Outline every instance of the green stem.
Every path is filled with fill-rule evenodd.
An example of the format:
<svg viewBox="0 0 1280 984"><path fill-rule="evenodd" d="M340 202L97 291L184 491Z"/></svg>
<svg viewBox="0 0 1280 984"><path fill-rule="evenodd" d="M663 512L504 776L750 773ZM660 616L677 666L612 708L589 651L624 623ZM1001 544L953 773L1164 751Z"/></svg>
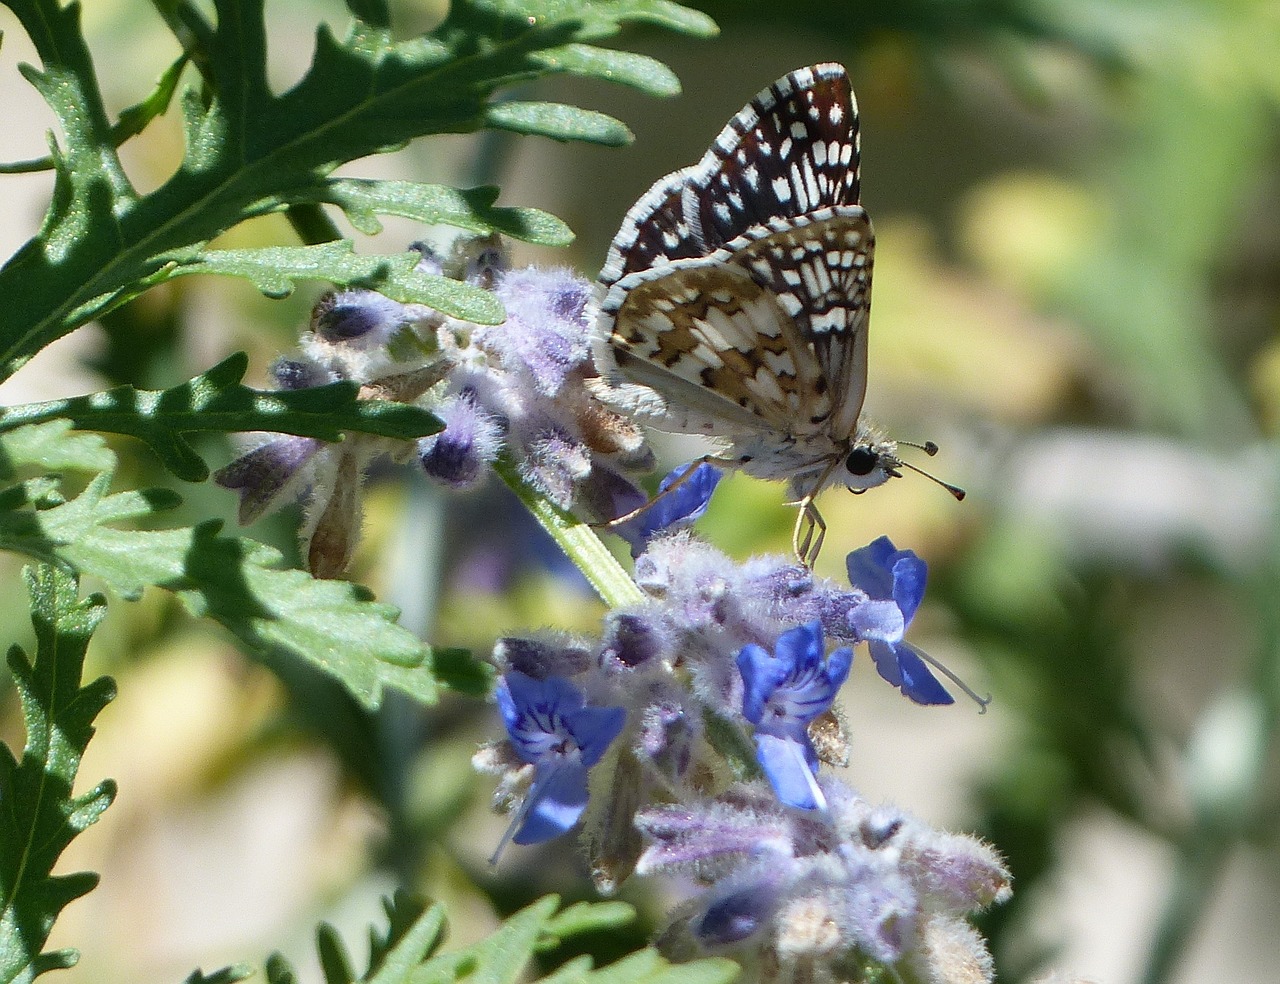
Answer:
<svg viewBox="0 0 1280 984"><path fill-rule="evenodd" d="M646 598L627 573L608 550L590 526L549 502L523 479L510 459L504 455L494 463L494 469L506 485L513 491L534 517L582 572L602 600L613 609L643 603Z"/></svg>
<svg viewBox="0 0 1280 984"><path fill-rule="evenodd" d="M318 204L300 204L290 206L286 211L286 218L302 242L310 246L342 239L342 233L333 221Z"/></svg>
<svg viewBox="0 0 1280 984"><path fill-rule="evenodd" d="M1227 852L1227 844L1216 836L1193 835L1179 850L1172 883L1148 956L1148 961L1141 978L1142 984L1162 984L1169 980L1192 939L1221 873Z"/></svg>
<svg viewBox="0 0 1280 984"><path fill-rule="evenodd" d="M1280 616L1274 600L1280 590L1280 523L1271 527L1271 555L1251 581L1251 598L1261 636L1244 684L1221 693L1202 714L1188 754L1187 775L1196 824L1179 843L1173 882L1150 950L1142 984L1161 984L1170 979L1208 907L1230 852L1252 834L1262 834L1271 828L1273 815L1264 799L1266 765L1273 760L1280 727Z"/></svg>

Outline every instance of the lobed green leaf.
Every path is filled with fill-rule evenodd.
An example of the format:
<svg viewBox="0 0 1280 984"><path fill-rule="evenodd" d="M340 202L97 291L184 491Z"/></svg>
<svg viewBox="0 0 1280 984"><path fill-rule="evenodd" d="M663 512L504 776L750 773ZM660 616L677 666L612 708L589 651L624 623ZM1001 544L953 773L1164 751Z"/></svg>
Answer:
<svg viewBox="0 0 1280 984"><path fill-rule="evenodd" d="M497 232L515 239L543 246L564 246L573 241L573 234L567 225L553 215L537 209L494 207L499 190L491 186L461 190L442 185L392 180L376 181L338 178L326 181L315 196L340 207L360 232L374 234L382 229L375 216L393 215L414 219L427 224L444 224L480 235Z"/></svg>
<svg viewBox="0 0 1280 984"><path fill-rule="evenodd" d="M373 286L392 296L419 301L469 320L495 324L502 316L492 300L411 272L405 258L362 258L334 249L313 252L207 251L205 245L246 218L310 204L334 203L327 180L335 167L430 134L469 132L488 127L614 145L631 139L625 125L601 113L553 103L494 103L499 91L557 72L621 82L658 95L677 91L673 75L653 59L594 48L589 42L615 35L624 23L644 23L704 36L715 28L705 16L661 0L526 2L455 0L445 21L432 34L397 42L386 26L385 4L362 3L353 8L366 14L340 40L325 27L318 29L311 67L293 88L276 96L267 82L263 0L214 0L215 23L206 23L193 4L173 8L204 86L182 98L187 154L170 180L148 195L137 195L122 169L79 24L78 6L59 7L56 0L11 0L10 4L35 43L43 68L26 72L57 115L64 142L52 149L56 186L43 228L0 271L0 378L5 377L46 344L175 276L203 272L246 277L272 296L287 293L298 279L316 278ZM168 103L164 81L128 122L128 130ZM370 229L371 194L361 204L347 186L356 221ZM539 216L532 235L563 242L564 231Z"/></svg>
<svg viewBox="0 0 1280 984"><path fill-rule="evenodd" d="M83 753L94 733L93 720L115 694L114 682L104 677L82 686L85 654L91 636L105 613L105 600L96 595L80 600L74 576L59 567L46 564L24 569L37 641L34 660L16 645L9 650L8 663L21 702L26 739L20 762L5 745L0 744L0 913L0 982L29 981L47 971L72 966L79 957L72 949L41 953L56 919L65 905L92 890L98 876L88 873L53 876L53 867L71 840L99 818L115 797L115 784L107 779L79 796L73 793Z"/></svg>
<svg viewBox="0 0 1280 984"><path fill-rule="evenodd" d="M396 402L358 399L359 386L351 381L292 391L260 391L241 385L249 361L244 353L236 353L201 375L175 387L155 392L126 386L87 396L0 409L0 432L20 433L31 424L65 421L64 426L130 435L147 443L170 472L187 481L200 482L209 476L208 466L183 435L190 433L268 431L340 442L345 431L409 441L437 432L442 425L434 415L420 408ZM18 440L37 440L46 450L58 446L53 431ZM75 452L86 458L89 451ZM99 464L97 470L111 466Z"/></svg>
<svg viewBox="0 0 1280 984"><path fill-rule="evenodd" d="M191 528L144 530L118 527L149 519L178 503L178 497L167 488L109 493L111 472L97 473L80 494L65 500L51 475L14 483L0 490L0 547L99 578L119 596L135 600L147 586L173 591L192 615L212 618L234 634L246 652L270 666L287 659L302 659L342 682L365 708L376 709L389 686L423 703L433 703L441 686L478 696L488 692L492 672L460 649L431 649L397 623L397 610L374 601L367 589L346 582L319 580L302 571L285 568L279 551L248 538L222 536L218 521ZM7 459L11 472L41 458L41 435L47 441L63 424L51 423L38 426L34 437L21 431L0 435L0 459Z"/></svg>
<svg viewBox="0 0 1280 984"><path fill-rule="evenodd" d="M210 250L177 262L169 271L171 276L210 273L246 278L267 296L282 297L292 293L299 281L328 281L339 285L372 289L400 302L423 304L462 320L483 324L500 324L505 316L501 306L491 293L463 282L415 270L422 254L410 252L388 256L356 255L348 241L301 246L280 246L251 249Z"/></svg>

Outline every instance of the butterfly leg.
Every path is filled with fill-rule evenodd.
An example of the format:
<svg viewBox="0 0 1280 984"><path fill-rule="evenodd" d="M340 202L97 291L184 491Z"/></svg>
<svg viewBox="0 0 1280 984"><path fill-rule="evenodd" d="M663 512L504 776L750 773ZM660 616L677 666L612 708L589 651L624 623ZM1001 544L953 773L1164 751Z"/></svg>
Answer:
<svg viewBox="0 0 1280 984"><path fill-rule="evenodd" d="M635 518L649 509L656 503L682 486L702 465L712 463L725 469L740 466L742 462L738 459L726 459L711 455L705 455L690 463L689 467L667 487L659 492L651 499L639 507L609 521L588 524L595 529L612 529Z"/></svg>
<svg viewBox="0 0 1280 984"><path fill-rule="evenodd" d="M799 511L793 533L793 549L798 560L807 568L811 568L819 555L826 535L827 525L814 505L812 496L807 496L799 502Z"/></svg>

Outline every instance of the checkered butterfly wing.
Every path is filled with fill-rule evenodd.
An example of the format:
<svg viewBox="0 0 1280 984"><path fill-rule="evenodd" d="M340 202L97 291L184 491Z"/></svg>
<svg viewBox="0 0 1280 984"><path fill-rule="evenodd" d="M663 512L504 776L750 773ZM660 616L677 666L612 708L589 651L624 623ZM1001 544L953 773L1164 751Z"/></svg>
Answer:
<svg viewBox="0 0 1280 984"><path fill-rule="evenodd" d="M728 123L699 164L662 178L627 214L600 275L601 302L596 327L597 361L608 385L632 408L671 430L725 434L770 430L789 436L822 429L841 440L853 432L865 389L866 334L873 239L869 220L859 204L857 116L848 79L841 65L828 64L795 71L763 91Z"/></svg>

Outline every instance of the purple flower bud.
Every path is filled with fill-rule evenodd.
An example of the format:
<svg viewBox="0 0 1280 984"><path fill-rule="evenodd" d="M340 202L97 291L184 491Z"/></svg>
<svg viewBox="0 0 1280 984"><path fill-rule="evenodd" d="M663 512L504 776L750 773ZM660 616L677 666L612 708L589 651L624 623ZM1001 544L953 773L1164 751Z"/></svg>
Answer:
<svg viewBox="0 0 1280 984"><path fill-rule="evenodd" d="M468 389L443 401L434 411L446 426L443 431L418 441L418 456L423 468L429 476L453 488L462 490L474 487L486 474L485 467L496 458L502 447L502 429L495 418L479 406L472 391Z"/></svg>
<svg viewBox="0 0 1280 984"><path fill-rule="evenodd" d="M844 893L844 909L842 922L847 924L849 934L861 950L882 963L894 963L901 959L914 942L920 906L909 882L892 862L877 859L864 865L853 864L848 874L849 882Z"/></svg>
<svg viewBox="0 0 1280 984"><path fill-rule="evenodd" d="M741 599L741 578L738 568L723 554L703 542L693 539L685 531L655 538L635 563L634 578L638 586L652 597L667 601L673 622L690 631L702 631L714 626L723 626L736 619Z"/></svg>
<svg viewBox="0 0 1280 984"><path fill-rule="evenodd" d="M767 925L777 903L773 892L763 890L759 884L748 884L736 890L718 897L708 906L692 928L694 934L704 946L722 946L741 942L754 935Z"/></svg>
<svg viewBox="0 0 1280 984"><path fill-rule="evenodd" d="M546 632L538 639L508 637L500 639L494 646L494 659L504 670L513 670L535 679L545 679L555 676L565 677L574 676L590 669L594 662L591 652L567 636Z"/></svg>
<svg viewBox="0 0 1280 984"><path fill-rule="evenodd" d="M698 711L687 709L678 695L672 694L666 697L651 697L647 700L637 731L637 752L648 764L657 769L670 780L677 781L687 773L693 754L693 744L698 732Z"/></svg>
<svg viewBox="0 0 1280 984"><path fill-rule="evenodd" d="M568 375L589 360L589 341L583 314L590 288L586 281L569 271L525 268L507 272L499 278L495 291L507 311L507 321L496 329L484 329L485 342L501 354L505 366L511 371L520 373L542 396L555 396L562 388Z"/></svg>
<svg viewBox="0 0 1280 984"><path fill-rule="evenodd" d="M326 294L315 306L312 313L311 330L318 339L331 343L345 344L361 348L373 348L385 344L396 329L415 320L404 305L373 291L365 290L347 290Z"/></svg>
<svg viewBox="0 0 1280 984"><path fill-rule="evenodd" d="M998 853L988 845L973 837L936 831L917 821L911 828L911 833L903 850L903 866L910 874L922 895L934 905L959 914L983 909L995 902L1003 901L1011 895L1010 875Z"/></svg>
<svg viewBox="0 0 1280 984"><path fill-rule="evenodd" d="M316 439L293 436L284 436L268 442L238 458L213 474L216 485L238 492L240 501L238 517L241 524L251 523L291 497L304 482L308 474L307 466L326 443Z"/></svg>
<svg viewBox="0 0 1280 984"><path fill-rule="evenodd" d="M758 760L781 802L803 809L825 808L826 800L816 781L818 758L806 731L808 723L829 709L852 666L852 649L837 649L825 660L821 625L816 621L782 633L772 654L758 645L745 645L736 660L744 681L743 714L754 726Z"/></svg>
<svg viewBox="0 0 1280 984"><path fill-rule="evenodd" d="M558 507L568 510L572 505L577 484L587 478L592 468L590 452L585 445L578 441L563 428L553 425L541 429L526 446L526 457L521 467L522 474L537 490Z"/></svg>
<svg viewBox="0 0 1280 984"><path fill-rule="evenodd" d="M615 612L607 616L602 652L602 662L618 664L627 669L634 669L652 660L656 660L669 650L671 643L664 628L652 613L637 613Z"/></svg>
<svg viewBox="0 0 1280 984"><path fill-rule="evenodd" d="M791 853L794 838L791 824L777 812L776 801L770 801L771 813L761 803L704 802L647 808L636 815L635 824L649 843L636 868L639 874L680 871L692 872L710 870L727 862L754 857L763 853L785 857Z"/></svg>

